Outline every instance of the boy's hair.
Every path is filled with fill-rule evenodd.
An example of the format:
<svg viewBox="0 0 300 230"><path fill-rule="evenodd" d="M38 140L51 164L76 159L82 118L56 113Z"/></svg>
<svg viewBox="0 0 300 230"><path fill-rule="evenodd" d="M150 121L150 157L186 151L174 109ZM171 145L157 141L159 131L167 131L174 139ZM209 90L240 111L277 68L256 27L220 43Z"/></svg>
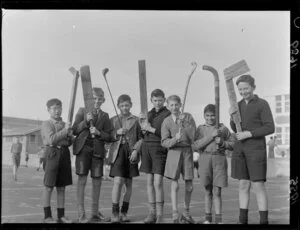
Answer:
<svg viewBox="0 0 300 230"><path fill-rule="evenodd" d="M99 96L105 97L104 96L104 92L102 88L98 87L93 87L92 90L94 95Z"/></svg>
<svg viewBox="0 0 300 230"><path fill-rule="evenodd" d="M214 104L208 104L204 109L204 114L208 112L210 112L214 114L215 114L215 109L216 111L215 106Z"/></svg>
<svg viewBox="0 0 300 230"><path fill-rule="evenodd" d="M170 101L178 101L176 102L181 103L181 100L179 96L177 95L172 95L167 98L167 103Z"/></svg>
<svg viewBox="0 0 300 230"><path fill-rule="evenodd" d="M47 105L48 110L51 106L56 105L62 106L62 104L61 100L60 100L56 98L51 98L53 99L48 100L46 105Z"/></svg>
<svg viewBox="0 0 300 230"><path fill-rule="evenodd" d="M151 98L154 97L161 97L165 98L165 96L164 92L160 89L156 89L152 91L151 94Z"/></svg>
<svg viewBox="0 0 300 230"><path fill-rule="evenodd" d="M253 87L255 87L255 79L250 75L244 75L240 76L236 82L236 86L237 85L241 82L245 82L252 86Z"/></svg>
<svg viewBox="0 0 300 230"><path fill-rule="evenodd" d="M123 102L127 101L128 102L132 105L132 102L130 96L126 94L123 94L119 96L117 101L117 105L118 105Z"/></svg>

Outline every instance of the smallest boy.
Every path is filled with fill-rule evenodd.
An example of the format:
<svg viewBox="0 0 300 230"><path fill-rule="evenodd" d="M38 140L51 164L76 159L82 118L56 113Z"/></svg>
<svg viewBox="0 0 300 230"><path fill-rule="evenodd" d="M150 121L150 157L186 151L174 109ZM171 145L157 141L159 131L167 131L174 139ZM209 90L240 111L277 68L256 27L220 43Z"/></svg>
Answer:
<svg viewBox="0 0 300 230"><path fill-rule="evenodd" d="M232 150L234 141L229 130L221 123L219 130L215 126L216 121L215 110L215 105L209 104L204 109L204 114L205 124L199 126L196 131L194 144L192 146L194 151L198 151L200 154L199 161L200 183L205 189L205 219L204 224L208 224L212 223L212 213L211 215L213 195L214 195L215 221L216 224L221 224L222 222L221 210L222 204L221 192L222 188L228 186L227 163L225 152L226 149Z"/></svg>
<svg viewBox="0 0 300 230"><path fill-rule="evenodd" d="M172 114L164 119L161 129L161 137L162 147L168 148L168 152L164 174L164 176L171 180L171 195L173 214L172 213L173 223L179 223L182 221L191 223L195 223L189 212L190 201L193 188L193 184L192 182L194 174L193 159L193 152L191 146L193 141L196 128L195 122L191 115L187 113L181 114L180 110L181 106L181 100L179 96L175 95L170 95L167 100L167 106L171 113ZM178 209L178 197L179 187L178 180L180 176L180 172L185 182L185 198L184 207L185 209L181 216L179 216Z"/></svg>
<svg viewBox="0 0 300 230"><path fill-rule="evenodd" d="M62 102L58 99L54 98L49 100L47 103L47 108L50 115L50 119L42 123L41 133L43 142L45 146L45 152L46 160L44 180L43 202L44 208L44 223L55 223L52 217L50 202L53 189L56 186L57 194L57 211L58 223L72 223L72 221L65 217L64 211L65 195L65 187L72 184L71 162L70 157L69 147L72 143L72 133L71 124L67 124L63 122L61 117L62 109Z"/></svg>

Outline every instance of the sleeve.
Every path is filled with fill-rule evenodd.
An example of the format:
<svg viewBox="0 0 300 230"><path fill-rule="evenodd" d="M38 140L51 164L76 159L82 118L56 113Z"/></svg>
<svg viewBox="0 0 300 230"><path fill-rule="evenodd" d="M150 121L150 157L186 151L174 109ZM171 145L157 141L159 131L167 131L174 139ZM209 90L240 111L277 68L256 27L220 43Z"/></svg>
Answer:
<svg viewBox="0 0 300 230"><path fill-rule="evenodd" d="M165 148L170 148L176 144L177 142L176 138L175 137L171 138L170 132L168 127L167 125L168 121L169 120L165 119L162 124L161 129L161 145Z"/></svg>
<svg viewBox="0 0 300 230"><path fill-rule="evenodd" d="M137 141L133 147L133 150L137 150L138 153L140 153L142 142L143 141L141 133L142 133L141 130L141 129L140 125L138 121L136 121L136 139Z"/></svg>
<svg viewBox="0 0 300 230"><path fill-rule="evenodd" d="M235 139L233 135L234 134L231 134L228 128L224 126L224 142L222 146L223 147L228 150L233 150L233 147L235 143Z"/></svg>
<svg viewBox="0 0 300 230"><path fill-rule="evenodd" d="M193 142L195 138L196 126L196 124L192 116L190 115L188 123L188 125L184 130L186 133L191 142Z"/></svg>
<svg viewBox="0 0 300 230"><path fill-rule="evenodd" d="M111 137L111 142L115 142L116 141L119 139L117 135L117 129L115 127L115 121L114 123L115 117L112 117L110 120L111 130L112 128Z"/></svg>
<svg viewBox="0 0 300 230"><path fill-rule="evenodd" d="M231 118L230 120L230 125L232 130L236 133L237 132L235 123L234 122Z"/></svg>
<svg viewBox="0 0 300 230"><path fill-rule="evenodd" d="M274 121L273 118L271 110L268 103L265 100L260 114L260 115L262 126L251 131L252 135L252 137L261 137L274 133L275 129Z"/></svg>
<svg viewBox="0 0 300 230"><path fill-rule="evenodd" d="M103 127L103 130L99 130L100 132L100 140L107 142L111 142L112 138L112 136L113 128L109 119L109 117L107 113L103 116L102 120L103 119L105 119Z"/></svg>
<svg viewBox="0 0 300 230"><path fill-rule="evenodd" d="M65 128L57 132L55 132L55 128L52 124L47 121L45 122L42 123L41 133L42 131L43 141L44 145L55 145L60 141L64 140L67 136L67 129Z"/></svg>
<svg viewBox="0 0 300 230"><path fill-rule="evenodd" d="M76 137L77 136L85 129L89 128L89 126L84 118L84 109L82 108L80 108L77 113L75 117L75 119L74 123L72 127L73 133Z"/></svg>
<svg viewBox="0 0 300 230"><path fill-rule="evenodd" d="M194 142L192 146L193 150L196 151L202 150L204 148L214 140L215 139L211 136L204 136L203 133L202 126L199 126L196 132L197 138Z"/></svg>

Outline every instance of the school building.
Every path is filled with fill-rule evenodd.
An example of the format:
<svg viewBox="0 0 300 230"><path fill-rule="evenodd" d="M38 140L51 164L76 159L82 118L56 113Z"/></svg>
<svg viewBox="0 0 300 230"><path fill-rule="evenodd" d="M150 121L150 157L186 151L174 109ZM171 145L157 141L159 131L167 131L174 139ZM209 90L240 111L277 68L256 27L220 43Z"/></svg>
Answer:
<svg viewBox="0 0 300 230"><path fill-rule="evenodd" d="M278 94L263 97L269 102L273 116L275 124L275 133L271 135L272 136L276 135L277 139L277 143L279 152L285 151L284 152L289 155L290 147L290 95L287 91L286 93ZM266 138L268 142L270 136Z"/></svg>
<svg viewBox="0 0 300 230"><path fill-rule="evenodd" d="M20 164L23 165L25 164L25 156L26 152L30 153L29 158L36 157L35 155L38 151L38 150L42 145L41 131L41 127L42 121L29 119L20 118L12 117L7 117L3 116L2 121L3 126L2 131L2 164L12 165L11 154L11 148L14 138L17 136L22 144L21 160Z"/></svg>

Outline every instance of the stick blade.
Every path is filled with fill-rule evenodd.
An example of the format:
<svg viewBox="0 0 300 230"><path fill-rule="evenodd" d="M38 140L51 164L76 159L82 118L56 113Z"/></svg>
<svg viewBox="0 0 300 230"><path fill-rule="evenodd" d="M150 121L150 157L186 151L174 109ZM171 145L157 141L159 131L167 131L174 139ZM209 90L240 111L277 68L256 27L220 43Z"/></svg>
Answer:
<svg viewBox="0 0 300 230"><path fill-rule="evenodd" d="M78 71L77 71L73 66L69 68L69 71L73 74L71 75L76 75Z"/></svg>
<svg viewBox="0 0 300 230"><path fill-rule="evenodd" d="M232 65L227 68L224 69L224 73L226 81L227 80L229 80L233 78L241 75L250 71L250 70L245 60L242 60Z"/></svg>

